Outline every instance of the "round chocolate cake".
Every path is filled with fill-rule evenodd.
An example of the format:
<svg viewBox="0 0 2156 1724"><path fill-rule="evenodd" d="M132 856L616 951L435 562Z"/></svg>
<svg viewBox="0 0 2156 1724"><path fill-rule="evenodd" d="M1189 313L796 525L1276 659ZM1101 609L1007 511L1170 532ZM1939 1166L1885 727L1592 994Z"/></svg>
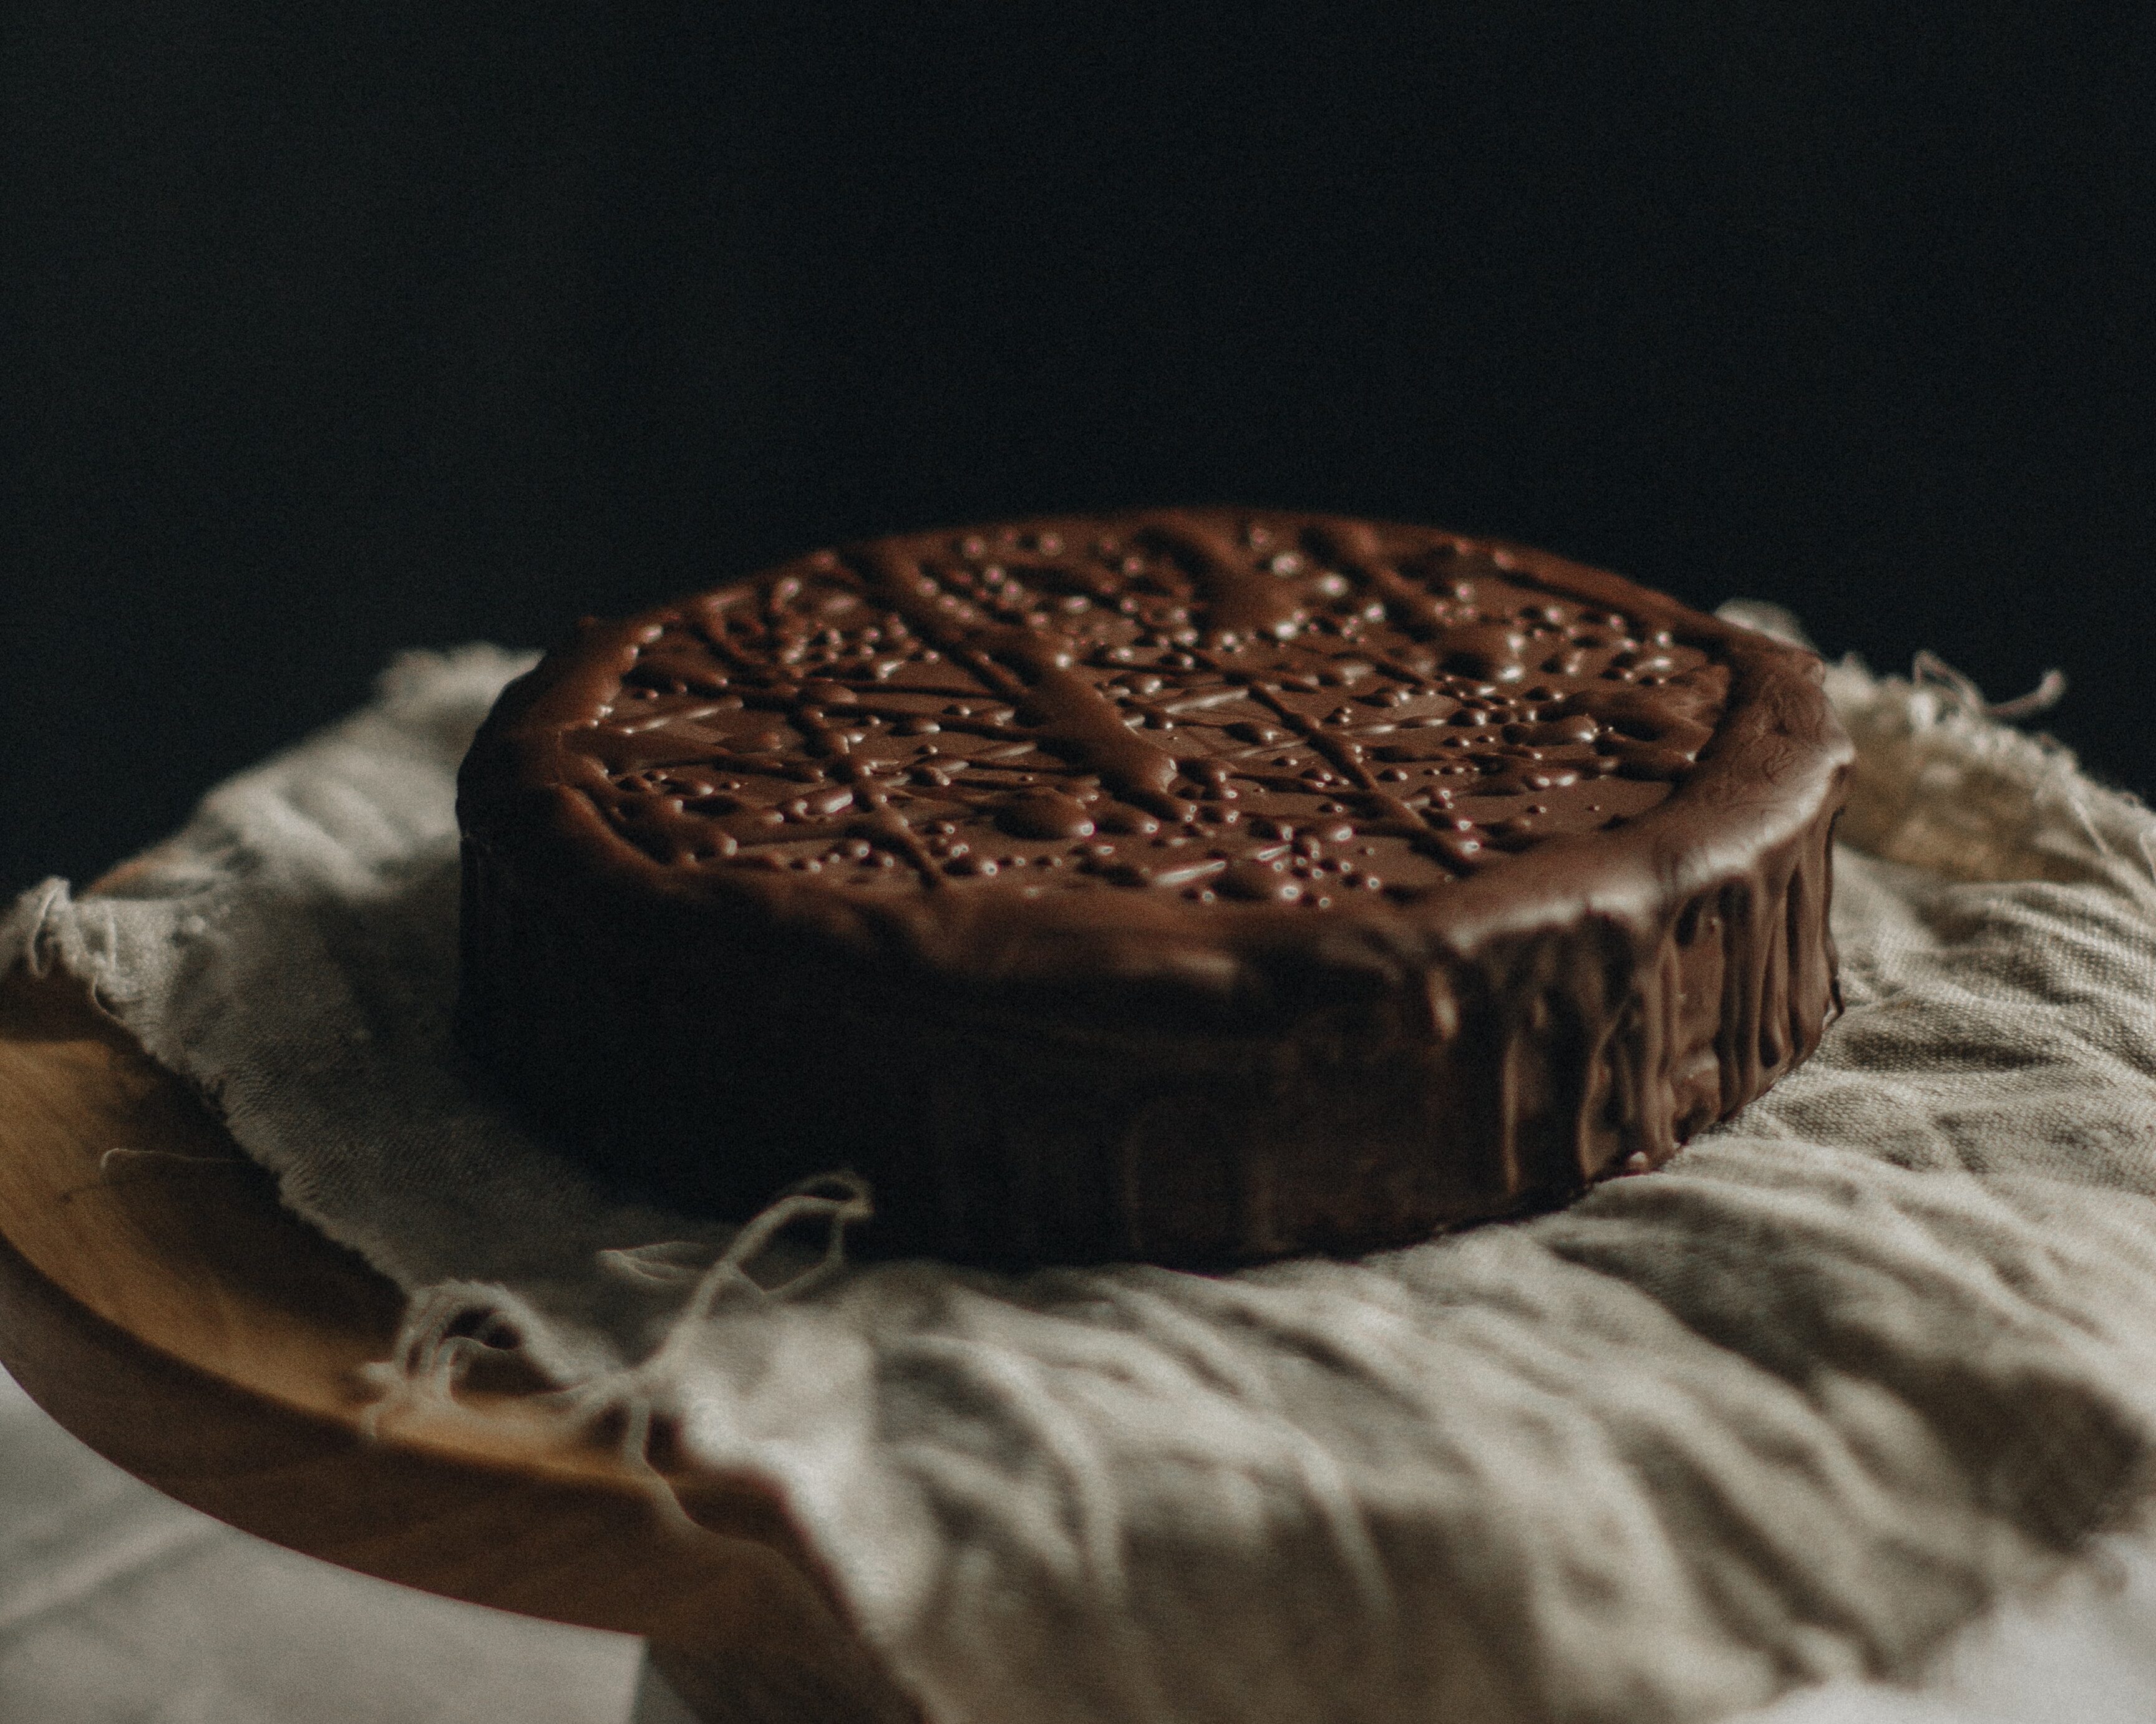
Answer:
<svg viewBox="0 0 2156 1724"><path fill-rule="evenodd" d="M1561 1201L1601 1177L1660 1163L1691 1132L1744 1105L1813 1049L1838 999L1828 925L1831 832L1851 757L1810 655L1604 573L1531 550L1417 527L1260 511L1194 510L1038 520L828 550L620 623L593 623L505 692L464 763L464 1039L534 1121L596 1169L665 1201L742 1217L805 1175L850 1167L872 1183L881 1246L1009 1264L1132 1258L1199 1265L1399 1244L1451 1224Z"/></svg>

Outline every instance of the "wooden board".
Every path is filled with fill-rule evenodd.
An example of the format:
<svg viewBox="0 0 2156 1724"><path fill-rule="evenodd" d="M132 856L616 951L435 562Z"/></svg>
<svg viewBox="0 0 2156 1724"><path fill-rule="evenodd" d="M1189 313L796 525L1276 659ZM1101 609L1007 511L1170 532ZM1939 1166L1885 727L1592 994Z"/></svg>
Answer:
<svg viewBox="0 0 2156 1724"><path fill-rule="evenodd" d="M132 1474L228 1523L319 1558L451 1597L578 1624L640 1634L685 1700L711 1718L906 1720L915 1716L840 1619L827 1583L773 1501L751 1480L683 1472L673 1480L702 1531L677 1531L621 1460L601 1447L576 1443L506 1396L476 1412L399 1419L378 1439L362 1434L361 1366L387 1357L402 1306L397 1289L280 1206L271 1184L178 1080L154 1065L67 979L33 980L18 972L0 980L0 1361L59 1422Z"/></svg>

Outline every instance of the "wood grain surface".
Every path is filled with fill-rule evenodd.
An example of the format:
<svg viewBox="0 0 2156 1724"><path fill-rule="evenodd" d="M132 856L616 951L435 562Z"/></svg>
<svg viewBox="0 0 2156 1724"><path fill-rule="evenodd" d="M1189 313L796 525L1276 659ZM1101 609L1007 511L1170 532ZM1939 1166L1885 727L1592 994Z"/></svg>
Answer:
<svg viewBox="0 0 2156 1724"><path fill-rule="evenodd" d="M398 1419L377 1438L362 1433L362 1365L387 1357L402 1306L395 1287L280 1206L268 1176L248 1160L182 1083L155 1065L68 979L33 980L18 971L0 980L0 1361L59 1423L119 1465L183 1502L282 1545L372 1575L485 1605L650 1638L654 1660L702 1716L738 1720L907 1720L916 1716L840 1619L824 1578L773 1501L751 1480L681 1471L670 1480L701 1530L681 1530L658 1512L644 1484L609 1449L573 1439L506 1394L474 1397L471 1410Z"/></svg>

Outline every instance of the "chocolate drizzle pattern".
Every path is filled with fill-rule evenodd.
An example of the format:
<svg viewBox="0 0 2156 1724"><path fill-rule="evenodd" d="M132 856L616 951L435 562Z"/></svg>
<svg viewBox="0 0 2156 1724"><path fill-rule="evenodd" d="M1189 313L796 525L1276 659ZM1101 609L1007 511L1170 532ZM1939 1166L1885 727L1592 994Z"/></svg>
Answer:
<svg viewBox="0 0 2156 1724"><path fill-rule="evenodd" d="M1594 1179L1658 1166L1692 1132L1742 1106L1811 1051L1837 1004L1830 933L1831 832L1851 757L1807 655L1547 553L1424 529L1266 511L1183 511L1034 521L827 551L621 623L593 624L503 695L459 779L466 856L460 1034L516 1098L592 1166L675 1202L740 1214L793 1178L851 1164L875 1184L883 1244L1005 1264L1130 1257L1201 1265L1372 1248L1564 1198Z"/></svg>
<svg viewBox="0 0 2156 1724"><path fill-rule="evenodd" d="M571 745L603 772L586 791L612 829L655 861L681 870L788 868L843 892L1008 890L1166 889L1201 905L1224 898L1326 908L1374 891L1409 902L1548 837L1614 828L1658 803L1689 772L1722 713L1728 670L1650 620L1555 593L1467 541L1429 532L1174 516L1081 536L1014 528L829 553L685 604L647 624L626 674Z"/></svg>

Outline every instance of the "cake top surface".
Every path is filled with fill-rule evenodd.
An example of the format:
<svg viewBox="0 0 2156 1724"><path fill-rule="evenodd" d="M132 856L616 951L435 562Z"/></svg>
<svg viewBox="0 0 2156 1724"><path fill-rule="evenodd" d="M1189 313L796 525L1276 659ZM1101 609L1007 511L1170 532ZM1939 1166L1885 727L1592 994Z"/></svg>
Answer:
<svg viewBox="0 0 2156 1724"><path fill-rule="evenodd" d="M1810 659L1620 579L1539 553L1429 529L1260 511L1190 510L1050 520L891 538L813 555L621 623L593 625L536 673L542 690L512 726L526 780L552 779L584 803L622 852L676 891L744 890L863 906L1034 904L1116 918L1131 899L1204 916L1264 905L1276 915L1422 906L1548 851L1641 824L1702 776L1742 682Z"/></svg>

